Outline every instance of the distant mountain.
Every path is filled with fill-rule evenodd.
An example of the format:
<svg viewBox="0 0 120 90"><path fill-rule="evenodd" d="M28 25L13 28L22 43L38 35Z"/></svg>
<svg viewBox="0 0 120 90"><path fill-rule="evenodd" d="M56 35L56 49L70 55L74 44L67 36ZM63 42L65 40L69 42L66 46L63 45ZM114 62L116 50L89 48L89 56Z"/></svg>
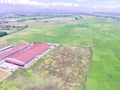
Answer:
<svg viewBox="0 0 120 90"><path fill-rule="evenodd" d="M18 5L14 4L1 4L0 2L0 13L6 14L7 13L19 13L17 14L21 13L19 14L23 13L21 14L26 13L31 13L32 14L36 13L47 14L45 13L50 14L54 14L65 13L63 14L70 13L74 13L89 12L109 12L120 13L120 8L114 9L99 8L94 9L96 8L78 7L80 8L76 7L78 8L73 7L75 8L71 7L56 7L58 6L54 7L43 7L35 5L20 5L16 4Z"/></svg>

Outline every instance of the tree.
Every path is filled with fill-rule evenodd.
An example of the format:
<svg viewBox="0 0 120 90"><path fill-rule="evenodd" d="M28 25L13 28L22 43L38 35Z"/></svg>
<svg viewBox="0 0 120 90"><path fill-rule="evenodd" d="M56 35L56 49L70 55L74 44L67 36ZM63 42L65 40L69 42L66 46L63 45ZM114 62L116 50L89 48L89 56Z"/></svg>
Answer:
<svg viewBox="0 0 120 90"><path fill-rule="evenodd" d="M7 32L0 32L0 37L7 35Z"/></svg>

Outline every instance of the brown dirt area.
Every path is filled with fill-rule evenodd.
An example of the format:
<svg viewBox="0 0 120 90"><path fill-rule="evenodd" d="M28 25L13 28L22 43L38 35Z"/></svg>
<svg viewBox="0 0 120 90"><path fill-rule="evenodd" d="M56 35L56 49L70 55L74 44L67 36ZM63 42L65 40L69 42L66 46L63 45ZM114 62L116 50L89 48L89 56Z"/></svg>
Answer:
<svg viewBox="0 0 120 90"><path fill-rule="evenodd" d="M69 45L62 45L53 52L47 55L43 58L42 57L41 62L35 64L32 68L34 73L39 73L40 75L43 79L43 84L39 86L36 86L27 88L27 90L83 90L85 88L85 84L88 73L88 71L90 64L90 60L89 60L91 55L90 48L88 47L75 46Z"/></svg>
<svg viewBox="0 0 120 90"><path fill-rule="evenodd" d="M11 74L1 69L0 70L0 81L4 79L9 75Z"/></svg>

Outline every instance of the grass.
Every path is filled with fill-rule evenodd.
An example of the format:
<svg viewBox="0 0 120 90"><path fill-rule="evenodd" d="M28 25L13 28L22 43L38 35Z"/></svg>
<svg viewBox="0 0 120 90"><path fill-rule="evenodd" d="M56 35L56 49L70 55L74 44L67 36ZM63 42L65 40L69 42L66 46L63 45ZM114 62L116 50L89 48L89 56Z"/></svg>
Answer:
<svg viewBox="0 0 120 90"><path fill-rule="evenodd" d="M1 43L7 41L12 42L16 42L20 40L29 41L27 42L41 41L57 43L64 44L70 44L87 46L91 46L92 50L92 63L86 87L86 90L119 90L120 88L120 64L120 38L120 29L119 31L120 26L120 22L113 21L92 17L86 17L85 15L84 19L78 22L70 22L57 24L49 23L44 24L30 21L32 22L29 23L30 27L29 28L19 32L0 38L0 41Z"/></svg>

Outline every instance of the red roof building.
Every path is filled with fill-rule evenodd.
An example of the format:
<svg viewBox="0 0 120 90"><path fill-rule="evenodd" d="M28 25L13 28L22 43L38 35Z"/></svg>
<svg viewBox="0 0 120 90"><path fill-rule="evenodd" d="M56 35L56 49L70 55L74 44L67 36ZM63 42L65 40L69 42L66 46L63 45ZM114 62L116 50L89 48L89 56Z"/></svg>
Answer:
<svg viewBox="0 0 120 90"><path fill-rule="evenodd" d="M28 44L20 44L18 45L13 47L5 50L5 51L0 52L0 59L3 59L17 52L19 52L19 51L24 49L28 47L30 45Z"/></svg>
<svg viewBox="0 0 120 90"><path fill-rule="evenodd" d="M33 44L29 46L29 47L14 54L6 58L6 62L7 62L19 65L19 66L23 66L32 60L37 56L47 50L51 47L51 44L43 43L33 43Z"/></svg>

